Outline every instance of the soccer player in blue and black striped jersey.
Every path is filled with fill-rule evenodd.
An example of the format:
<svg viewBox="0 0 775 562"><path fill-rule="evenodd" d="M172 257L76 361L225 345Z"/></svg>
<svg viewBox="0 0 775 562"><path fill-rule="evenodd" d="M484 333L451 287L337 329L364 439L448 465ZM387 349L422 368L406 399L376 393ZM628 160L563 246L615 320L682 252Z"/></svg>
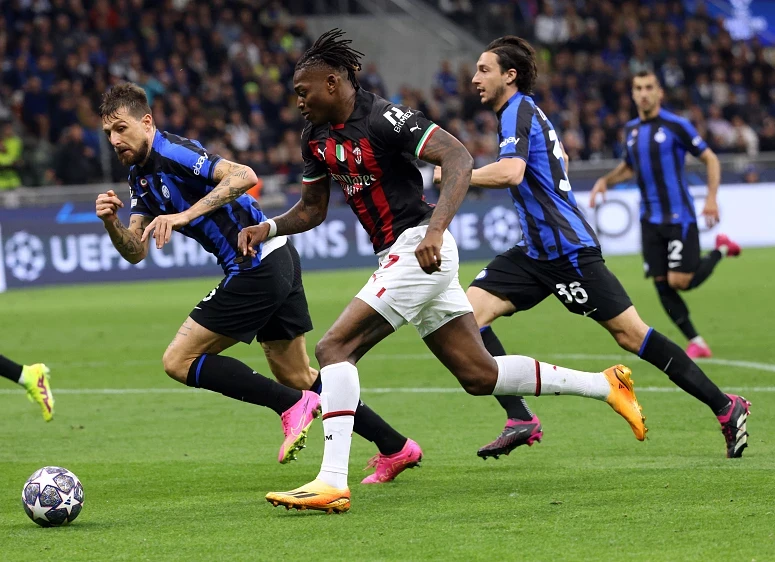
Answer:
<svg viewBox="0 0 775 562"><path fill-rule="evenodd" d="M578 208L568 179L563 149L552 124L530 96L537 73L534 50L526 41L512 35L493 41L479 58L473 82L479 92L482 103L496 111L499 119L500 154L497 161L473 171L471 184L490 189L508 189L519 217L524 237L518 245L495 258L473 281L467 293L487 348L494 355L504 355L505 350L490 326L494 319L532 308L552 294L571 312L592 318L609 331L620 346L663 370L675 384L710 407L721 423L729 457L739 457L747 443L746 423L749 402L738 396L724 394L687 355L682 348L643 322L617 278L606 267L595 233ZM510 418L500 437L478 453L484 457L505 453L541 432L539 421L518 397L497 397Z"/></svg>
<svg viewBox="0 0 775 562"><path fill-rule="evenodd" d="M252 257L237 251L239 231L266 220L259 203L245 192L258 181L251 168L210 153L199 142L157 130L143 89L132 83L117 85L105 94L100 110L103 127L122 164L130 166L130 220L128 228L118 219L117 210L124 205L112 190L98 197L95 208L119 254L133 264L145 259L153 237L159 250L169 241L173 229L193 239L218 259L226 277L196 305L180 328L161 359L166 373L172 378L191 387L204 388L235 399L271 408L281 417L285 438L277 458L280 463L290 462L305 443L307 431L319 409L320 376L309 365L304 336L312 327L302 281L299 255L284 235L261 244ZM398 451L407 440L361 401L356 410L354 431L377 445L382 453ZM241 341L249 344L254 340L261 343L273 374L284 384L266 378L242 362L220 353Z"/></svg>
<svg viewBox="0 0 775 562"><path fill-rule="evenodd" d="M693 200L684 171L684 160L687 152L700 159L706 166L708 191L702 213L709 228L715 226L719 219L717 192L720 180L720 165L718 159L689 121L661 108L663 91L655 74L649 71L641 71L633 77L632 94L640 116L626 124L627 149L623 160L616 168L596 182L590 197L590 206L595 207L597 194L605 194L609 186L626 181L636 176L641 195L642 249L646 274L652 277L663 306L670 317L689 341L687 353L692 358L711 357L710 348L694 327L686 304L676 291L696 288L706 280L723 257L740 255L740 247L723 234L716 236L716 248L701 259L697 220Z"/></svg>

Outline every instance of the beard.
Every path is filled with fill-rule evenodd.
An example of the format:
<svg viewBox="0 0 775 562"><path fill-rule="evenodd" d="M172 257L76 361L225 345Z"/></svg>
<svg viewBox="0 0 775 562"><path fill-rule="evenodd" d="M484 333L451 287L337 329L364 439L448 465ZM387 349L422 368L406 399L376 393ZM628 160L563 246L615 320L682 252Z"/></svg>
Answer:
<svg viewBox="0 0 775 562"><path fill-rule="evenodd" d="M131 149L123 153L117 152L118 160L125 166L140 165L145 159L149 152L149 144L147 140L143 140L138 149Z"/></svg>
<svg viewBox="0 0 775 562"><path fill-rule="evenodd" d="M481 103L489 108L493 108L499 100L503 97L506 88L502 84L497 86L493 92L487 91L487 98Z"/></svg>

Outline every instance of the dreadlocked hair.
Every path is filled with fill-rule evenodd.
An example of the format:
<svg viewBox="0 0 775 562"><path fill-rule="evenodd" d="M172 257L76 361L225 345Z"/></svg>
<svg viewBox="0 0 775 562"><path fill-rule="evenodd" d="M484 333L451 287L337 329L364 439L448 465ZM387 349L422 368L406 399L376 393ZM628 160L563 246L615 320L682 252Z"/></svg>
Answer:
<svg viewBox="0 0 775 562"><path fill-rule="evenodd" d="M353 42L349 39L339 39L345 34L341 29L335 28L321 35L315 42L301 57L294 68L297 70L322 64L337 70L346 71L348 79L353 86L357 90L360 86L355 73L361 70L360 60L364 54L348 46Z"/></svg>

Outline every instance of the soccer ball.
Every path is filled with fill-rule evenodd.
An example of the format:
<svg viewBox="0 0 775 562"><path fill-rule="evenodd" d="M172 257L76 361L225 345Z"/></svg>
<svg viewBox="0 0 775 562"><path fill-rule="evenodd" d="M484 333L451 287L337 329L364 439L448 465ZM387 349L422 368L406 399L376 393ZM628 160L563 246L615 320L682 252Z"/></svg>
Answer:
<svg viewBox="0 0 775 562"><path fill-rule="evenodd" d="M22 492L22 504L25 511L32 521L41 526L45 527L66 525L76 519L82 509L84 498L83 488L77 476L65 468L48 466L40 469L33 473L24 485Z"/></svg>

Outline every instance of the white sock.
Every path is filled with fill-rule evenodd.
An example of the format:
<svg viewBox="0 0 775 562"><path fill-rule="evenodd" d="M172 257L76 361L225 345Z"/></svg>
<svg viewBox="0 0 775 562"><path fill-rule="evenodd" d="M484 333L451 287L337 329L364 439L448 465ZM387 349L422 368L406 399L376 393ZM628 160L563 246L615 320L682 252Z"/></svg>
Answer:
<svg viewBox="0 0 775 562"><path fill-rule="evenodd" d="M21 374L17 382L21 385L23 386L25 385L25 381L24 372L26 368L26 366L23 366Z"/></svg>
<svg viewBox="0 0 775 562"><path fill-rule="evenodd" d="M611 391L608 380L603 373L594 373L578 371L537 361L531 357L511 355L495 357L498 367L498 378L493 395L526 395L533 394L537 396L553 394L575 395L605 400Z"/></svg>
<svg viewBox="0 0 775 562"><path fill-rule="evenodd" d="M323 417L323 426L325 439L323 461L317 478L338 489L347 488L347 481L349 458L354 420L354 414L359 402L360 387L357 368L348 362L342 362L324 367L320 370L322 387L321 402Z"/></svg>
<svg viewBox="0 0 775 562"><path fill-rule="evenodd" d="M703 347L707 347L707 345L703 337L699 335L690 340L690 343L693 343L699 345Z"/></svg>
<svg viewBox="0 0 775 562"><path fill-rule="evenodd" d="M724 245L721 245L717 248L720 253L721 253L723 257L726 257L728 253L728 247L726 244L722 244Z"/></svg>

